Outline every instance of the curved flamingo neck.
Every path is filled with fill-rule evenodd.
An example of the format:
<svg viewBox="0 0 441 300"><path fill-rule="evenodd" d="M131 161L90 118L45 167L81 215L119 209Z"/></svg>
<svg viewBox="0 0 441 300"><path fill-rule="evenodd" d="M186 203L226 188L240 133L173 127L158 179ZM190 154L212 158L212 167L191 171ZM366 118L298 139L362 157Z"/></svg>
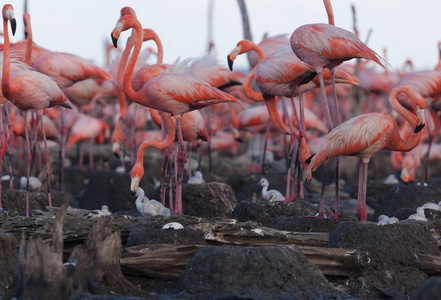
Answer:
<svg viewBox="0 0 441 300"><path fill-rule="evenodd" d="M264 196L266 196L268 188L268 184L264 184L266 185L263 185L262 194Z"/></svg>
<svg viewBox="0 0 441 300"><path fill-rule="evenodd" d="M130 18L130 27L134 28L136 35L136 39L132 55L131 56L128 65L126 69L126 73L124 77L124 91L131 100L135 102L139 102L140 98L140 93L133 90L131 82L133 75L135 65L142 46L143 38L143 30L141 24L134 18ZM130 52L130 48L128 51Z"/></svg>
<svg viewBox="0 0 441 300"><path fill-rule="evenodd" d="M117 82L121 88L123 88L123 84L126 67L130 52L136 40L136 35L135 31L132 31L132 33L121 56L117 74Z"/></svg>
<svg viewBox="0 0 441 300"><path fill-rule="evenodd" d="M251 87L251 83L255 75L257 68L261 62L265 57L265 55L262 49L256 44L249 41L246 41L248 42L244 44L244 50L240 52L245 53L254 50L258 55L258 62L254 67L248 74L246 78L243 86L244 86L245 93L247 97L255 101L263 101L263 97L260 92L255 92Z"/></svg>
<svg viewBox="0 0 441 300"><path fill-rule="evenodd" d="M332 6L330 0L324 0L324 3L328 18L328 24L334 26L335 26L334 17Z"/></svg>
<svg viewBox="0 0 441 300"><path fill-rule="evenodd" d="M171 118L171 114L164 112L159 112L163 120L166 127L166 138L160 142L154 141L155 140L150 140L142 142L138 149L136 165L144 166L143 165L144 153L147 148L152 147L159 149L163 149L169 146L175 139L175 127L173 123Z"/></svg>
<svg viewBox="0 0 441 300"><path fill-rule="evenodd" d="M409 88L404 86L400 86L392 90L389 97L389 100L394 110L400 115L411 125L412 129L416 128L418 124L418 118L398 102L397 97L398 93L404 93L412 100L410 101L415 101L419 94L413 90ZM417 133L411 133L408 138L404 140L400 135L398 129L394 138L394 143L387 150L404 151L409 151L416 147L419 143L422 135L422 129Z"/></svg>
<svg viewBox="0 0 441 300"><path fill-rule="evenodd" d="M4 39L3 56L2 87L2 91L5 98L9 99L11 94L10 79L10 47L9 40L8 23L8 19L4 17L3 18L3 27Z"/></svg>
<svg viewBox="0 0 441 300"><path fill-rule="evenodd" d="M275 127L281 132L285 134L291 134L290 128L286 125L280 116L277 107L277 101L276 101L274 96L265 95L264 99L269 115L270 118ZM294 127L294 131L297 136L298 136L299 132Z"/></svg>
<svg viewBox="0 0 441 300"><path fill-rule="evenodd" d="M163 47L162 43L160 39L156 34L153 39L153 40L156 44L158 52L157 57L157 64L162 64L163 62Z"/></svg>
<svg viewBox="0 0 441 300"><path fill-rule="evenodd" d="M27 45L25 53L25 58L24 62L29 65L31 60L32 49L33 39L32 30L30 21L30 17L29 13L25 13L23 17L25 25L27 32Z"/></svg>
<svg viewBox="0 0 441 300"><path fill-rule="evenodd" d="M125 96L121 88L118 84L117 82L112 80L112 83L116 92L118 101L120 108L120 117L124 119L126 115L127 109L126 103Z"/></svg>

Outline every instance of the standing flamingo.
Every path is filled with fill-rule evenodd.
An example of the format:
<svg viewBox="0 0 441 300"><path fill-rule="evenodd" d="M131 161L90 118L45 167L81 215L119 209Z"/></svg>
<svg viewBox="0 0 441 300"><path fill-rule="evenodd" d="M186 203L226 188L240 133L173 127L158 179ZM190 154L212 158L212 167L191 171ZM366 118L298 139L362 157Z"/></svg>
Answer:
<svg viewBox="0 0 441 300"><path fill-rule="evenodd" d="M182 149L183 141L181 126L181 118L184 113L210 105L223 102L232 101L236 102L240 104L239 100L217 89L210 86L205 82L193 76L186 74L173 73L174 65L169 72L166 72L150 80L138 91L134 91L131 84L134 66L142 45L143 33L142 26L138 20L131 15L124 15L118 21L111 34L114 45L116 48L118 38L122 31L134 28L137 35L137 40L124 77L124 91L131 100L140 104L157 109L175 116L178 130L178 154L175 158L180 160L180 165L178 168L178 180L176 184L176 204L178 213L182 213L181 185L182 177L182 166L185 154ZM137 175L132 168L132 192L137 187L142 176Z"/></svg>
<svg viewBox="0 0 441 300"><path fill-rule="evenodd" d="M43 109L57 105L63 106L67 108L71 108L71 104L54 81L49 77L41 73L27 69L17 71L11 74L10 67L10 50L9 43L8 20L11 24L12 33L15 34L16 24L14 13L13 6L9 4L5 4L2 11L3 19L3 28L5 41L4 46L3 66L2 89L4 96L20 109L26 121L27 110L34 109L37 113L40 119L45 147L45 155L48 179L47 183L49 206L51 205L49 155L42 117ZM29 135L27 127L27 122L25 122L25 130L28 149L28 158L27 179L29 185L30 168L31 152L29 140ZM29 216L29 190L27 190L26 203L26 216Z"/></svg>
<svg viewBox="0 0 441 300"><path fill-rule="evenodd" d="M359 179L357 212L361 222L367 221L366 202L367 168L370 158L377 152L382 149L390 151L410 151L419 144L425 122L424 113L425 103L423 98L417 92L407 87L401 86L393 89L390 94L389 100L394 110L406 120L411 126L415 133L411 134L408 139L404 139L400 136L399 127L396 120L390 115L383 113L370 113L361 115L353 118L343 123L332 130L312 156L307 161L308 166L304 172L304 177L309 180L312 178L312 172L326 160L341 155L358 156L360 160L359 165ZM411 100L410 107L401 105L397 98L398 93L405 93ZM320 211L323 211L323 207L320 207Z"/></svg>

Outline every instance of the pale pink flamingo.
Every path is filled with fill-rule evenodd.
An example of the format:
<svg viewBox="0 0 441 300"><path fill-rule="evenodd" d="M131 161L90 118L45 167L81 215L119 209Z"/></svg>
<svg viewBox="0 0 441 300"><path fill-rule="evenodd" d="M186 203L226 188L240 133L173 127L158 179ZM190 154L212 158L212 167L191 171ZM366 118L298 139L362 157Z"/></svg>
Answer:
<svg viewBox="0 0 441 300"><path fill-rule="evenodd" d="M361 115L353 118L339 125L330 132L316 151L307 161L308 166L304 172L304 177L309 180L312 178L312 172L327 159L342 155L356 156L360 158L359 167L359 179L357 212L361 222L367 221L366 202L367 168L370 158L377 152L382 149L390 151L409 151L416 147L419 143L421 138L422 130L425 124L424 112L425 104L424 100L418 93L407 87L401 86L392 90L390 94L389 99L394 110L406 120L411 125L413 132L409 138L405 140L400 136L399 127L396 120L390 115L383 113L370 113ZM397 99L398 93L405 93L410 99L410 107L403 106ZM323 212L323 204L321 203L319 212Z"/></svg>
<svg viewBox="0 0 441 300"><path fill-rule="evenodd" d="M193 76L186 74L173 73L173 69L169 72L165 72L161 75L149 80L140 91L134 91L131 85L134 66L142 45L143 33L142 26L136 18L130 15L124 15L118 21L111 34L114 45L117 46L117 40L121 32L129 29L134 28L137 35L137 40L124 77L124 91L131 100L145 106L151 107L170 114L163 114L163 119L174 115L177 121L178 137L178 154L175 158L180 160L181 165L184 160L184 153L182 147L183 140L181 126L181 118L184 113L210 105L223 102L230 101L240 103L240 101L221 91L208 85L207 83ZM181 185L182 177L182 166L177 167L178 179L176 185L176 213L182 213ZM138 185L141 178L140 174L136 174L133 168L131 172L132 182L131 188L133 192Z"/></svg>
<svg viewBox="0 0 441 300"><path fill-rule="evenodd" d="M269 112L271 120L274 124L281 132L286 134L290 133L292 137L289 152L290 159L295 152L296 158L298 152L294 150L294 131L289 128L284 122L278 113L276 106L275 96L282 96L291 97L300 96L306 91L317 88L313 80L317 74L313 67L301 61L296 56L288 46L279 48L266 57L264 57L263 51L255 44L247 40L241 40L237 45L228 55L229 65L231 67L237 55L253 50L259 55L259 63L251 70L246 79L244 86L247 96L257 101L264 100ZM300 122L298 138L301 145L304 135L305 129L304 112L301 98L299 97L299 114L293 104L294 114ZM338 71L338 82L357 83L356 77L343 69ZM292 201L294 197L290 191L290 171L291 163L289 162L286 197L287 201ZM253 77L256 79L257 86L261 93L255 92L251 89L250 82ZM300 197L304 196L300 191ZM340 73L342 79L340 82Z"/></svg>
<svg viewBox="0 0 441 300"><path fill-rule="evenodd" d="M93 155L93 151L92 147L94 142L101 144L104 142L104 139L110 139L110 132L109 125L105 121L80 113L77 118L70 131L67 141L67 146L69 150L75 143L83 141L89 141L89 166L91 171L94 170ZM80 166L83 165L81 161Z"/></svg>
<svg viewBox="0 0 441 300"><path fill-rule="evenodd" d="M42 115L45 108L57 105L63 106L67 108L71 108L71 104L54 81L49 77L41 73L27 69L17 71L11 74L10 65L10 50L9 43L8 20L11 24L12 33L15 33L16 24L13 7L9 4L5 4L2 11L3 19L3 29L5 37L4 49L3 66L2 91L4 96L20 109L26 120L27 110L34 109L40 118L43 134L43 138L45 146L45 153L48 181L48 194L49 206L51 206L50 181L49 156L44 128ZM31 151L29 141L29 136L27 128L27 124L25 121L25 127L28 150L27 186L29 184ZM26 203L26 216L29 216L29 190L27 190Z"/></svg>

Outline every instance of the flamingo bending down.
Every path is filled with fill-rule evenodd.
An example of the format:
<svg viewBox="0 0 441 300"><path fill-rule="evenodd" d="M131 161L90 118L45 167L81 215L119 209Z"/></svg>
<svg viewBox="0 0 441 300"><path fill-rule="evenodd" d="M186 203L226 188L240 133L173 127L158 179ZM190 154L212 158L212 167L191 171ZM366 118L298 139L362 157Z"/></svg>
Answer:
<svg viewBox="0 0 441 300"><path fill-rule="evenodd" d="M307 161L308 166L304 172L304 177L309 180L312 178L312 171L316 170L325 160L342 155L357 156L360 158L359 167L359 179L357 212L361 222L367 221L366 202L367 168L370 158L377 152L382 149L390 151L409 151L416 147L420 141L423 128L425 124L424 112L425 104L424 100L418 93L407 87L402 86L392 89L389 100L395 111L403 117L415 131L405 140L401 138L396 120L390 115L383 113L370 113L361 115L353 118L343 123L332 130L312 156ZM398 102L397 97L398 93L404 93L410 98L410 102L411 107L405 107ZM320 211L324 211L322 202L320 205Z"/></svg>
<svg viewBox="0 0 441 300"><path fill-rule="evenodd" d="M180 161L180 165L177 169L176 198L177 213L182 213L181 185L183 174L183 170L182 166L185 159L183 149L183 140L181 126L181 118L184 113L218 103L232 101L241 104L241 102L228 94L210 86L208 83L188 74L177 73L173 73L179 66L173 65L170 70L150 80L138 91L133 90L131 83L134 67L142 45L143 35L142 25L133 15L123 15L118 21L111 34L114 45L116 48L118 38L123 31L134 28L137 36L137 40L124 77L124 91L131 100L145 106L157 109L175 116L177 125L178 145L178 154L175 158ZM136 188L141 177L139 174L136 181L132 176L132 191Z"/></svg>
<svg viewBox="0 0 441 300"><path fill-rule="evenodd" d="M9 43L8 20L10 21L13 34L15 34L16 24L13 7L9 4L5 4L2 11L3 19L3 28L5 41L4 46L3 66L2 89L4 96L20 109L26 121L27 110L34 109L40 118L45 148L45 155L48 179L47 182L49 206L51 206L49 155L42 117L43 113L43 109L57 105L63 106L67 108L71 108L71 104L54 81L46 75L32 70L26 69L17 71L11 74L10 67L10 50ZM27 123L25 121L25 129L28 148L28 162L27 177L29 182L31 153ZM27 191L26 202L26 216L29 216L29 191Z"/></svg>

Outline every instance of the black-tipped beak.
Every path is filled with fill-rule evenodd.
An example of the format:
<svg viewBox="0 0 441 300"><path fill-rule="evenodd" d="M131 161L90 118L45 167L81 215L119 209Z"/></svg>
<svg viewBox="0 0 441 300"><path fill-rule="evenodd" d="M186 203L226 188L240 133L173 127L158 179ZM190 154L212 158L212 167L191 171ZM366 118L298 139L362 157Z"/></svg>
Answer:
<svg viewBox="0 0 441 300"><path fill-rule="evenodd" d="M235 61L231 60L230 55L227 56L228 64L230 71L234 70L233 69L233 62Z"/></svg>
<svg viewBox="0 0 441 300"><path fill-rule="evenodd" d="M117 48L117 46L118 38L116 38L112 35L114 34L111 34L112 41L115 48Z"/></svg>
<svg viewBox="0 0 441 300"><path fill-rule="evenodd" d="M242 143L243 143L243 139L240 137L234 139L237 140L235 141Z"/></svg>
<svg viewBox="0 0 441 300"><path fill-rule="evenodd" d="M417 125L415 129L415 133L417 133L423 129L425 125L426 124L422 123L418 125Z"/></svg>
<svg viewBox="0 0 441 300"><path fill-rule="evenodd" d="M11 26L12 34L15 35L16 27L16 19L14 18L13 17L10 21Z"/></svg>
<svg viewBox="0 0 441 300"><path fill-rule="evenodd" d="M25 40L29 39L28 38L28 34L29 33L25 32L24 33Z"/></svg>

